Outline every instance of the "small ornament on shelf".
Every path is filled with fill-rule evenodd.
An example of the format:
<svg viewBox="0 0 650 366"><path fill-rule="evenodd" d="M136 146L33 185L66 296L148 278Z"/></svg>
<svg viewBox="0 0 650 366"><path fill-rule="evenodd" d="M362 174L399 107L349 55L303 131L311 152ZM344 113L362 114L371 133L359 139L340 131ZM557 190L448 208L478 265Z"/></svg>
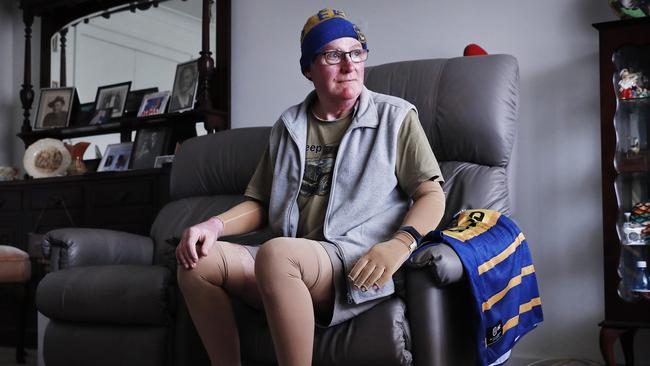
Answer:
<svg viewBox="0 0 650 366"><path fill-rule="evenodd" d="M631 216L631 212L625 212L625 221L623 225L623 230L624 236L623 245L645 245L645 239L644 230L646 226L640 223L636 222L630 220Z"/></svg>
<svg viewBox="0 0 650 366"><path fill-rule="evenodd" d="M18 175L18 169L12 166L0 166L0 181L11 181L17 179Z"/></svg>
<svg viewBox="0 0 650 366"><path fill-rule="evenodd" d="M646 0L609 0L609 4L618 15L621 19L634 18L644 17L650 15L650 1Z"/></svg>
<svg viewBox="0 0 650 366"><path fill-rule="evenodd" d="M640 153L640 141L638 137L634 136L629 138L630 140L629 148L628 152L628 156L632 156L637 155Z"/></svg>
<svg viewBox="0 0 650 366"><path fill-rule="evenodd" d="M620 79L618 82L618 95L620 99L625 100L638 99L650 97L650 93L646 87L647 83L647 77L641 72L635 72L631 69L625 68L619 72Z"/></svg>
<svg viewBox="0 0 650 366"><path fill-rule="evenodd" d="M632 291L642 293L650 293L650 281L649 279L650 275L647 268L647 261L637 261L633 279L632 284Z"/></svg>
<svg viewBox="0 0 650 366"><path fill-rule="evenodd" d="M86 173L88 170L83 160L83 156L87 148L91 144L88 142L79 142L75 144L71 144L65 143L63 144L70 153L71 157L71 162L67 170L69 175L80 175Z"/></svg>
<svg viewBox="0 0 650 366"><path fill-rule="evenodd" d="M631 212L624 212L625 220L623 227L624 238L623 243L625 245L648 245L650 242L650 202L639 202L633 206Z"/></svg>

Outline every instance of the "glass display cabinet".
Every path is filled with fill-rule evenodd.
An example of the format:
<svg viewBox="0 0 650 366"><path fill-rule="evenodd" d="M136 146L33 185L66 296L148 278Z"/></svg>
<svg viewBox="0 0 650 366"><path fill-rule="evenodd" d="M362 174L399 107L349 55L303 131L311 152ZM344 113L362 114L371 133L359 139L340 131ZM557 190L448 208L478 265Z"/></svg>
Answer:
<svg viewBox="0 0 650 366"><path fill-rule="evenodd" d="M600 348L607 365L616 365L613 349L616 340L620 339L627 366L634 363L633 339L638 328L650 328L650 273L648 267L650 256L650 18L634 19L594 24L599 33L601 132L602 146L602 187L605 308L605 318L600 324Z"/></svg>

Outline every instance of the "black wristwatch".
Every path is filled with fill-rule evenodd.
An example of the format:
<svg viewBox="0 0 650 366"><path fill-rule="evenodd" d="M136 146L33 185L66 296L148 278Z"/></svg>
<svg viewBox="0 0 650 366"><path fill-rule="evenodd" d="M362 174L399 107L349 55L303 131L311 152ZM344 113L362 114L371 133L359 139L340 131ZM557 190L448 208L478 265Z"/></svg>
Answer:
<svg viewBox="0 0 650 366"><path fill-rule="evenodd" d="M415 240L414 242L409 245L410 251L413 252L419 245L421 241L422 237L422 236L414 227L410 226L402 226L404 227L400 227L398 231L402 231L407 233L411 235Z"/></svg>

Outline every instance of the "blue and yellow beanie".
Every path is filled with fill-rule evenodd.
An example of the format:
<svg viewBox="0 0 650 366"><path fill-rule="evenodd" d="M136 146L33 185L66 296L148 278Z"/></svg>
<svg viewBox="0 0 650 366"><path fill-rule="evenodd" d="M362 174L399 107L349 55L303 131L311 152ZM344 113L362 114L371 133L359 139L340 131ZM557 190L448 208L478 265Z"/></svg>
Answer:
<svg viewBox="0 0 650 366"><path fill-rule="evenodd" d="M312 62L328 43L339 38L349 37L357 39L362 45L363 49L367 49L367 44L365 35L360 31L358 27L347 19L343 11L325 8L309 18L302 29L300 41L301 41L301 54L300 63L302 71L308 70Z"/></svg>

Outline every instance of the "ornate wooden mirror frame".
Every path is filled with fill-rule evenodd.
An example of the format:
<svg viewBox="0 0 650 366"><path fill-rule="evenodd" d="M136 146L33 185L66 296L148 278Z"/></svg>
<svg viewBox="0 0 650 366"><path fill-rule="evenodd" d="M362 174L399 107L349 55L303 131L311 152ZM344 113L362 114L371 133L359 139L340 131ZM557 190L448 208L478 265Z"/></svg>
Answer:
<svg viewBox="0 0 650 366"><path fill-rule="evenodd" d="M68 25L89 15L104 12L128 11L135 12L155 7L164 0L141 0L137 1L119 0L18 0L23 11L23 20L25 28L24 78L20 94L23 111L23 118L20 137L27 141L31 139L24 137L31 133L30 112L34 99L31 70L32 66L31 51L32 26L35 17L41 17L40 66L40 87L50 87L51 37L58 32L60 36L62 49L64 50ZM231 44L230 30L231 26L231 0L216 0L216 17L215 62L210 49L210 8L215 0L202 0L202 37L199 64L199 83L197 95L197 110L204 119L206 131L211 132L230 128L230 66ZM61 52L61 87L66 85L65 64L65 52Z"/></svg>

